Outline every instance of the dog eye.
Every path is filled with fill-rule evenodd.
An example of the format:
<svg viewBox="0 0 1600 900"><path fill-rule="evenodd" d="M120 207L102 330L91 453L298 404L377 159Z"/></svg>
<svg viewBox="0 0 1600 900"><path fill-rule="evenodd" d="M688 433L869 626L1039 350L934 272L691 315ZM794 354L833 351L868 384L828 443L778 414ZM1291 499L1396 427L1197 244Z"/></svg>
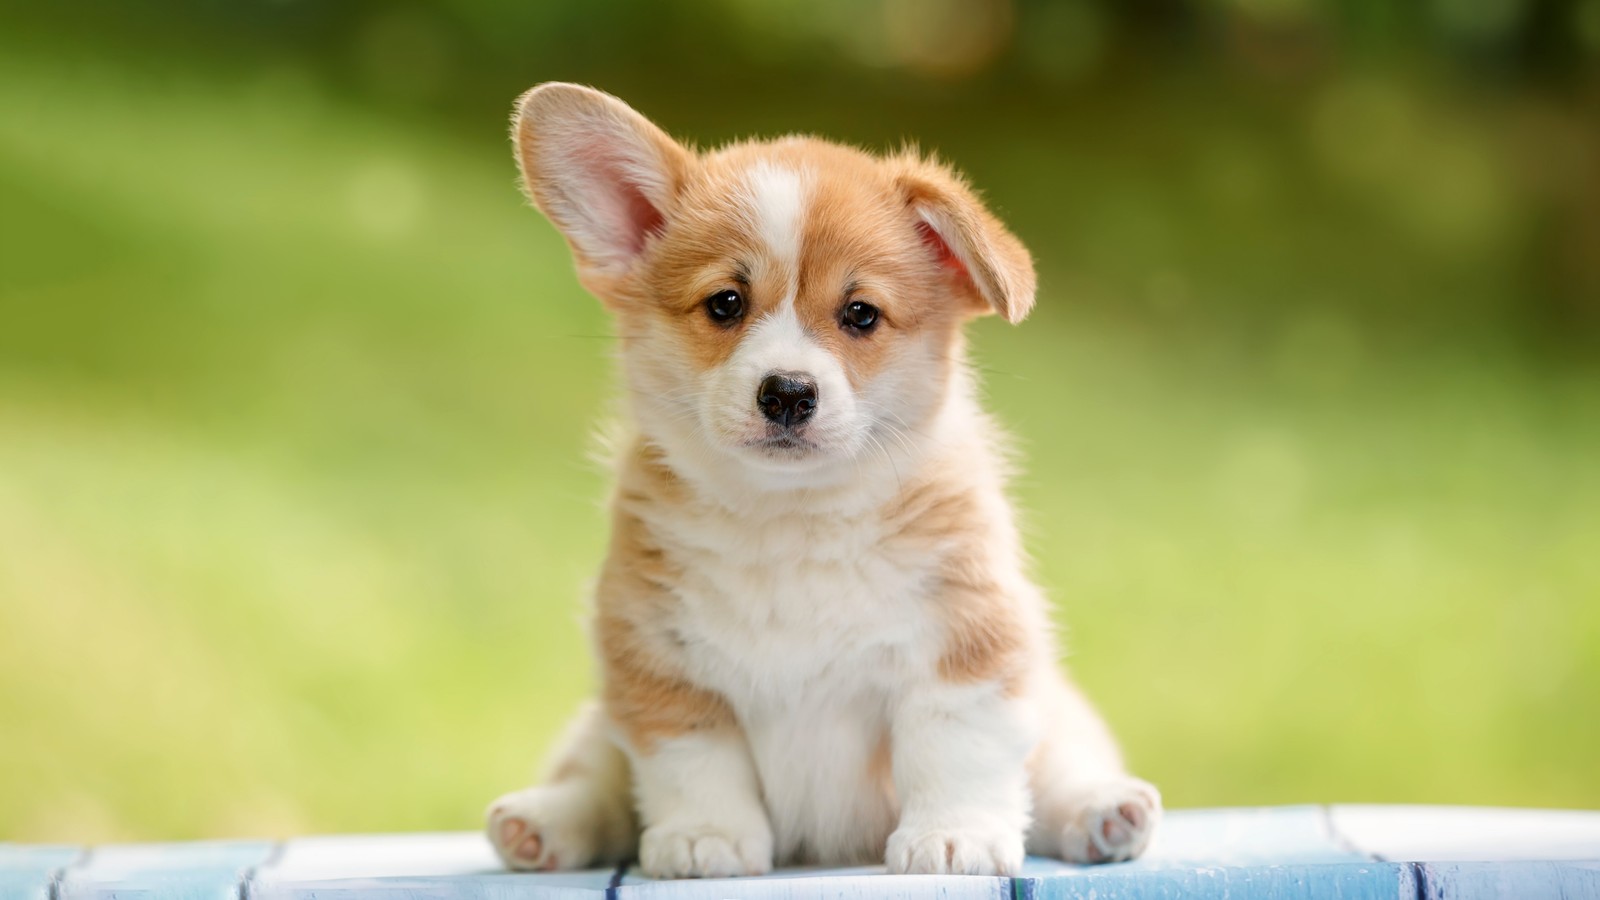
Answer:
<svg viewBox="0 0 1600 900"><path fill-rule="evenodd" d="M710 318L715 322L726 324L742 316L744 309L743 299L737 291L731 289L721 291L708 297L704 304Z"/></svg>
<svg viewBox="0 0 1600 900"><path fill-rule="evenodd" d="M874 305L859 301L852 301L844 308L841 320L843 326L860 331L867 331L875 326L879 317L879 310Z"/></svg>

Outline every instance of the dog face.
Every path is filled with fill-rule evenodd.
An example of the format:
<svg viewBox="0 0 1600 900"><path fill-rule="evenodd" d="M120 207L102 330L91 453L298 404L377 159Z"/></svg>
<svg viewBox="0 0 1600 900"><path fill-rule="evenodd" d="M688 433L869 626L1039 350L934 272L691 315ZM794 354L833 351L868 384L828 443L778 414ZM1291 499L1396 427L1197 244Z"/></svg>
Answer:
<svg viewBox="0 0 1600 900"><path fill-rule="evenodd" d="M883 158L810 138L745 143L700 155L678 144L619 100L588 88L549 83L524 94L517 106L512 132L527 194L569 240L582 282L617 316L632 405L641 432L669 453L721 468L733 465L775 486L806 486L852 470L851 461L916 441L946 395L960 358L960 326L973 316L992 311L1018 322L1032 306L1035 281L1029 254L950 170L910 153Z"/></svg>

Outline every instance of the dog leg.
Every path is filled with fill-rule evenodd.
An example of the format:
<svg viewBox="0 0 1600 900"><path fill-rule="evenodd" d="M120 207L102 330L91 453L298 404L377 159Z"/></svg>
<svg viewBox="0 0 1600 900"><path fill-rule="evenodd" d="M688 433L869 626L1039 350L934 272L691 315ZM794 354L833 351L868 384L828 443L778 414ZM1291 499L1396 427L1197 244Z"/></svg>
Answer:
<svg viewBox="0 0 1600 900"><path fill-rule="evenodd" d="M489 807L487 827L489 839L508 869L547 871L584 868L594 864L615 862L632 857L636 848L637 828L632 809L629 761L608 736L600 709L591 703L578 715L553 759L549 775L541 784L500 797Z"/></svg>
<svg viewBox="0 0 1600 900"><path fill-rule="evenodd" d="M726 726L707 731L694 731L654 741L648 752L632 754L640 813L644 822L639 854L641 868L652 877L724 877L765 874L773 864L773 836L760 791L759 782L745 738L737 727Z"/></svg>
<svg viewBox="0 0 1600 900"><path fill-rule="evenodd" d="M970 685L931 684L902 701L893 721L893 777L902 805L900 824L887 841L886 864L893 873L1014 875L1022 864L1028 815L1025 760L1034 740L1032 717L1026 704L1006 697L998 683Z"/></svg>
<svg viewBox="0 0 1600 900"><path fill-rule="evenodd" d="M1122 862L1137 857L1146 849L1160 822L1162 811L1160 794L1151 784L1127 774L1108 728L1086 699L1057 675L1048 683L1045 703L1047 730L1031 763L1035 818L1027 842L1029 852L1079 863Z"/></svg>

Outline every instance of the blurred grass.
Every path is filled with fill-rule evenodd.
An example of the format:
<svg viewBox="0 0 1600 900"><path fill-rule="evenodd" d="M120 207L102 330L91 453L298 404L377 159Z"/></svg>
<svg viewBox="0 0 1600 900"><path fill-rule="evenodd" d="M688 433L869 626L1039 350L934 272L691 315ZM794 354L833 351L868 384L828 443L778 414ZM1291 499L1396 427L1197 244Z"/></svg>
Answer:
<svg viewBox="0 0 1600 900"><path fill-rule="evenodd" d="M0 836L31 841L473 827L484 802L528 777L541 749L593 682L578 611L604 543L603 474L586 462L589 429L609 397L607 322L575 285L561 241L517 198L499 121L466 135L375 112L283 67L249 79L11 51L0 55L0 315ZM1591 366L1543 362L1479 332L1402 332L1372 297L1365 313L1315 294L1376 285L1377 301L1417 288L1421 304L1490 297L1507 283L1455 262L1496 237L1445 228L1446 254L1382 255L1392 235L1361 230L1361 207L1394 187L1381 179L1358 197L1306 198L1282 136L1237 117L1185 124L1181 91L1164 126L1058 146L964 124L935 138L1014 218L1043 261L1041 313L1019 330L984 321L975 336L993 407L1016 433L1029 461L1018 486L1040 571L1068 626L1074 668L1116 726L1135 765L1179 805L1355 800L1600 806L1600 715L1600 380ZM1233 150L1217 168L1175 166L1195 194L1147 181L1137 153L1159 153L1163 128ZM1258 298L1241 313L1213 312L1198 285ZM1072 207L1030 197L1043 180ZM1206 218L1232 208L1230 241ZM1297 285L1319 285L1290 305L1271 306Z"/></svg>

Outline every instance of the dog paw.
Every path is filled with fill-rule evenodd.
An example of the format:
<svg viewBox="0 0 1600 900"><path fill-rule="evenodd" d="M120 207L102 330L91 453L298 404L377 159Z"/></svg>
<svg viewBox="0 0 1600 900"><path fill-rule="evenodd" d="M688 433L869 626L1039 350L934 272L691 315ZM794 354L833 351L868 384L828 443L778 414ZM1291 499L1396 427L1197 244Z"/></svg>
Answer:
<svg viewBox="0 0 1600 900"><path fill-rule="evenodd" d="M1068 824L1061 837L1062 858L1068 862L1087 863L1121 862L1135 858L1145 851L1156 830L1162 815L1161 797L1155 787L1140 779L1126 776L1089 786L1080 811Z"/></svg>
<svg viewBox="0 0 1600 900"><path fill-rule="evenodd" d="M1000 826L986 827L923 828L902 826L889 836L885 860L889 871L895 874L1013 875L1020 870L1024 856L1024 841L1020 832Z"/></svg>
<svg viewBox="0 0 1600 900"><path fill-rule="evenodd" d="M657 878L705 877L710 878L761 875L771 871L773 856L773 843L770 831L764 827L739 830L709 826L695 826L664 823L646 828L640 837L639 864L647 875Z"/></svg>
<svg viewBox="0 0 1600 900"><path fill-rule="evenodd" d="M487 829L489 840L505 865L511 870L550 871L584 868L593 860L596 841L595 824L586 799L561 786L539 786L505 795L491 804L487 814Z"/></svg>

